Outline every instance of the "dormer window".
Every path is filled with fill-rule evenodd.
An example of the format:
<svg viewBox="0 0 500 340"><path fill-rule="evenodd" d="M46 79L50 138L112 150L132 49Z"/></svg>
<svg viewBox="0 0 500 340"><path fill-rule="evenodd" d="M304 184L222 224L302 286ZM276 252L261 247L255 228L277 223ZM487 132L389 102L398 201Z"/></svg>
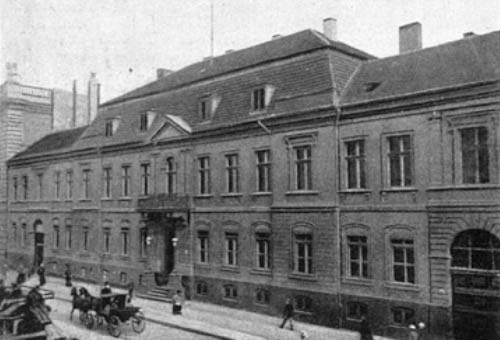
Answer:
<svg viewBox="0 0 500 340"><path fill-rule="evenodd" d="M200 108L200 115L202 120L206 120L210 118L209 111L209 101L206 99L202 100L201 99L199 110Z"/></svg>
<svg viewBox="0 0 500 340"><path fill-rule="evenodd" d="M252 90L251 101L251 112L257 112L265 110L269 105L271 101L275 89L272 85L267 85L262 87L256 88Z"/></svg>
<svg viewBox="0 0 500 340"><path fill-rule="evenodd" d="M211 119L213 117L218 106L220 101L220 97L215 95L213 96L209 96L202 98L199 102L199 112L200 118L202 121L206 121Z"/></svg>
<svg viewBox="0 0 500 340"><path fill-rule="evenodd" d="M140 118L140 131L147 131L151 126L153 122L156 115L156 113L152 111L147 111L149 112L141 113Z"/></svg>
<svg viewBox="0 0 500 340"><path fill-rule="evenodd" d="M117 118L112 118L114 119L110 119L106 120L105 125L105 135L106 137L110 137L114 135L115 134L119 124L119 119Z"/></svg>

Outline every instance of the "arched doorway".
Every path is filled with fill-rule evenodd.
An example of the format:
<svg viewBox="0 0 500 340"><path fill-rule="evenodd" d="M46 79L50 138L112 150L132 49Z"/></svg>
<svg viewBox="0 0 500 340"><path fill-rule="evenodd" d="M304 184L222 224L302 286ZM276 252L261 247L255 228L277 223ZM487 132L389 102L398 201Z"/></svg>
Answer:
<svg viewBox="0 0 500 340"><path fill-rule="evenodd" d="M453 298L453 317L455 340L500 340L500 288L499 284L500 270L500 240L488 231L474 229L461 232L455 238L451 247L451 267Z"/></svg>
<svg viewBox="0 0 500 340"><path fill-rule="evenodd" d="M35 234L34 241L34 256L33 263L35 268L37 267L43 262L44 258L44 233L43 222L40 220L36 220L33 225L34 229L34 236Z"/></svg>

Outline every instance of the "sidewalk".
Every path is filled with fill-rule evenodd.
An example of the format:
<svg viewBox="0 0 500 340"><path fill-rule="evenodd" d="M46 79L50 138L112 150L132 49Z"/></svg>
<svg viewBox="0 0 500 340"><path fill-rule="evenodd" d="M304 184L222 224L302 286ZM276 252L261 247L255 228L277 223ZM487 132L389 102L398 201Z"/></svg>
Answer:
<svg viewBox="0 0 500 340"><path fill-rule="evenodd" d="M149 322L153 322L172 327L225 340L281 340L300 339L300 332L305 331L308 335L310 340L359 340L359 333L348 330L330 328L299 322L294 323L294 331L279 328L278 326L281 322L280 318L227 307L194 301L186 301L183 310L183 315L172 315L170 303L161 302L139 298L134 298L132 302L134 305L142 308ZM70 288L64 286L64 279L48 276L45 288L55 291L56 299L71 301ZM92 295L99 295L100 287L94 284L73 281L73 285L86 287ZM27 285L38 285L38 278L35 274L28 280ZM113 287L114 292L125 292L125 290ZM374 339L379 340L389 339L375 335Z"/></svg>

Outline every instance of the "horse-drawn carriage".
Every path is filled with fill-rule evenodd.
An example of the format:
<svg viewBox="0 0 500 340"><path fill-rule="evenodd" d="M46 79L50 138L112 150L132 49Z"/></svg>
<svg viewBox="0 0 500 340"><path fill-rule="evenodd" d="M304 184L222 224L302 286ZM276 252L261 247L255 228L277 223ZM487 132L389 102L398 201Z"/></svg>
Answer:
<svg viewBox="0 0 500 340"><path fill-rule="evenodd" d="M145 330L146 322L144 314L140 308L131 305L127 305L127 294L107 294L106 296L96 297L91 295L82 287L76 296L76 288L72 291L73 299L73 309L71 315L74 309L79 309L80 313L80 320L85 324L87 328L91 329L96 325L102 325L106 321L108 333L115 337L119 337L121 333L121 328L123 324L130 322L133 330L137 333L141 333Z"/></svg>

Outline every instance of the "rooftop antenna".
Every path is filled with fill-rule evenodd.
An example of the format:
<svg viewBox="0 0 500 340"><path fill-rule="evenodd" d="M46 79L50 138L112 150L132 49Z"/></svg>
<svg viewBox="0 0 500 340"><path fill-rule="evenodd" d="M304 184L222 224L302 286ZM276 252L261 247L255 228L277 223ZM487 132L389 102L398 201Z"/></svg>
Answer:
<svg viewBox="0 0 500 340"><path fill-rule="evenodd" d="M211 27L210 28L210 55L213 59L214 55L214 0L211 0L210 5L210 16L211 14L210 23Z"/></svg>

